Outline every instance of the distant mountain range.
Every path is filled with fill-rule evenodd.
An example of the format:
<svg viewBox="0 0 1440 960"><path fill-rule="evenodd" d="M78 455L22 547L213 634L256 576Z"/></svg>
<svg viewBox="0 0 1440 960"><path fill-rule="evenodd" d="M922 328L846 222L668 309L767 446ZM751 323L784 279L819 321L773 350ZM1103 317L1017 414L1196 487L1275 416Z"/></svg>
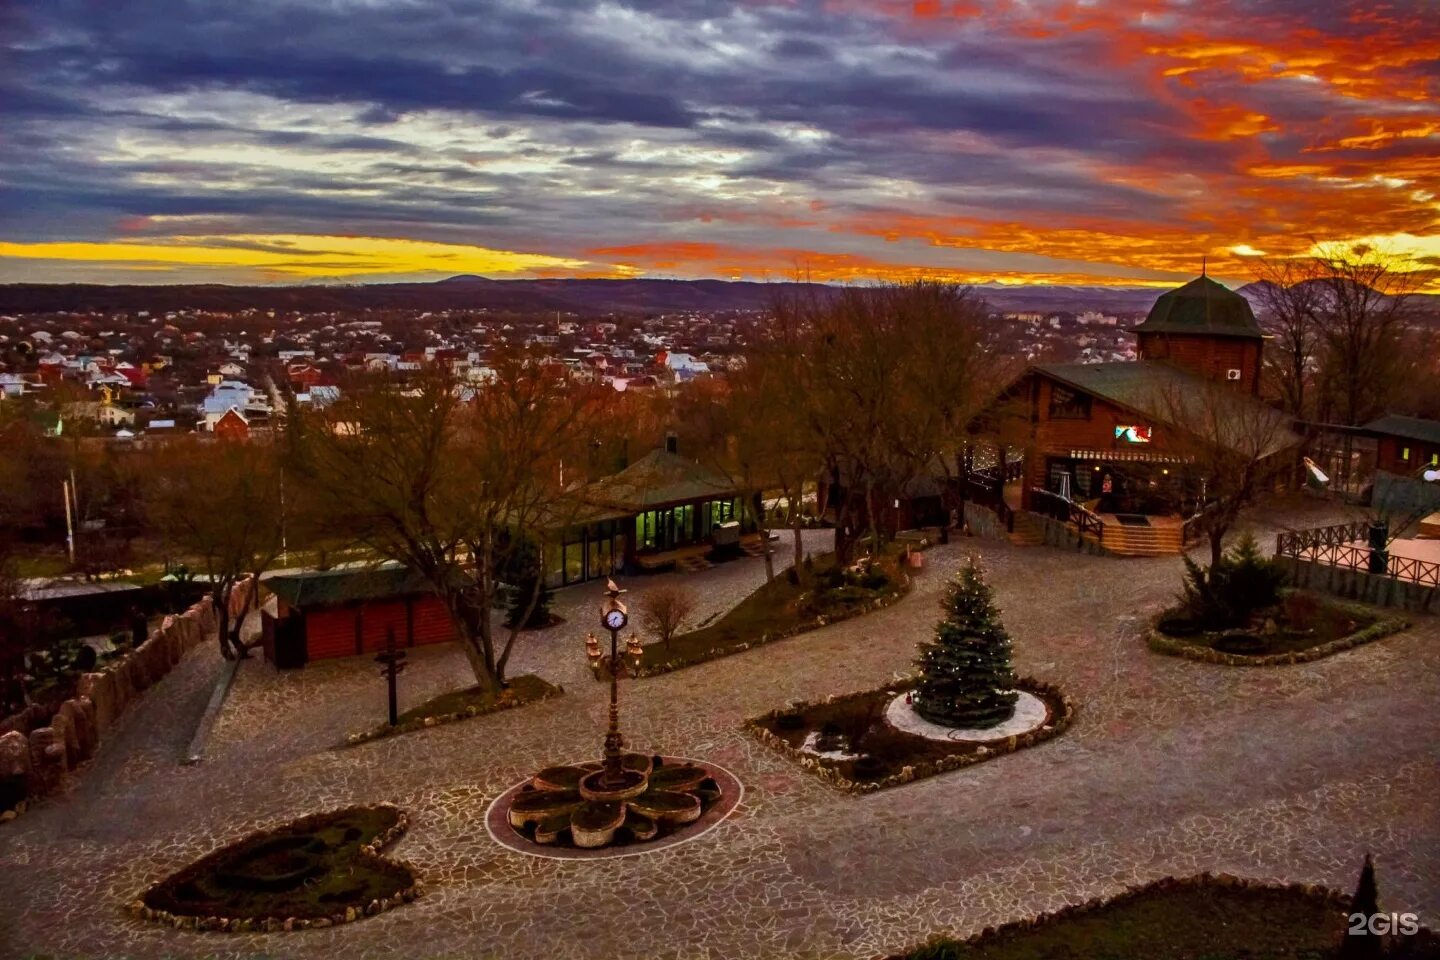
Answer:
<svg viewBox="0 0 1440 960"><path fill-rule="evenodd" d="M810 287L820 291L837 289L818 284L709 280L631 279L524 279L498 280L466 275L428 283L278 286L30 284L0 285L0 313L193 309L236 311L243 309L333 311L385 308L429 310L479 308L525 312L564 311L585 315L765 309L779 295ZM996 310L1091 310L1130 312L1146 310L1160 291L1141 288L982 285L979 289Z"/></svg>
<svg viewBox="0 0 1440 960"><path fill-rule="evenodd" d="M495 279L466 275L425 283L275 286L28 284L0 285L0 313L139 310L162 311L189 309L236 311L247 309L321 311L353 311L367 308L432 310L478 308L524 312L562 311L585 315L765 309L779 295L809 287L822 291L838 289L820 284L709 280L628 279ZM977 288L996 310L1045 312L1093 310L1112 313L1146 312L1162 290L1151 288L1059 286L1015 286L980 284ZM1239 289L1255 303L1255 283ZM1433 306L1440 297L1422 297Z"/></svg>

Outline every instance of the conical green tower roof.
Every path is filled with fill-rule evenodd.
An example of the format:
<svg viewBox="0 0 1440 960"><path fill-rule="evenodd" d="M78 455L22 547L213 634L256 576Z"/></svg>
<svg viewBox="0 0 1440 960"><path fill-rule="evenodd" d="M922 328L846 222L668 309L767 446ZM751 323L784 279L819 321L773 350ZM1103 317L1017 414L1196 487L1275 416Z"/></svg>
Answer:
<svg viewBox="0 0 1440 960"><path fill-rule="evenodd" d="M1145 321L1132 330L1136 333L1165 333L1239 337L1261 339L1264 335L1256 320L1251 306L1245 298L1206 276L1201 276L1178 288L1161 295L1152 307Z"/></svg>

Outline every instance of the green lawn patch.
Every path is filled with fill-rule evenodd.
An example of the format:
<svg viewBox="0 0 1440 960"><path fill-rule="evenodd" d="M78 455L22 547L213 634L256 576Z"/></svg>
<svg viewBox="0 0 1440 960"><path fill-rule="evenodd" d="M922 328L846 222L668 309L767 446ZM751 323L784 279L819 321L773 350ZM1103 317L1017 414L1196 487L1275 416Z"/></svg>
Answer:
<svg viewBox="0 0 1440 960"><path fill-rule="evenodd" d="M1386 636L1410 626L1403 618L1387 617L1366 606L1324 597L1306 591L1286 590L1279 603L1259 609L1240 623L1220 629L1193 621L1181 609L1169 610L1158 616L1148 644L1153 650L1203 661L1231 665L1274 665L1312 661Z"/></svg>
<svg viewBox="0 0 1440 960"><path fill-rule="evenodd" d="M1168 879L1129 891L1109 901L1089 903L1000 928L963 941L940 938L891 960L1303 960L1332 959L1346 929L1347 896L1308 885L1271 886L1234 878L1203 876L1182 880ZM1423 933L1411 940L1416 948L1424 937L1434 947L1435 938ZM1418 952L1393 954L1397 956L1434 956Z"/></svg>
<svg viewBox="0 0 1440 960"><path fill-rule="evenodd" d="M352 807L310 816L244 838L184 868L147 890L130 908L145 919L203 930L238 932L332 925L368 916L410 900L419 893L417 877L408 865L378 855L403 832L408 821L396 806Z"/></svg>
<svg viewBox="0 0 1440 960"><path fill-rule="evenodd" d="M349 735L341 746L352 746L382 738L498 712L561 695L564 688L528 674L510 679L507 685L498 695L473 687L441 694L399 714L397 725L382 724L368 731Z"/></svg>
<svg viewBox="0 0 1440 960"><path fill-rule="evenodd" d="M824 554L804 563L792 576L790 570L777 575L716 621L700 629L674 637L669 644L646 644L640 670L641 676L658 674L747 650L755 646L785 638L883 608L903 597L910 587L910 579L893 555L875 561L869 573L836 569L833 554Z"/></svg>

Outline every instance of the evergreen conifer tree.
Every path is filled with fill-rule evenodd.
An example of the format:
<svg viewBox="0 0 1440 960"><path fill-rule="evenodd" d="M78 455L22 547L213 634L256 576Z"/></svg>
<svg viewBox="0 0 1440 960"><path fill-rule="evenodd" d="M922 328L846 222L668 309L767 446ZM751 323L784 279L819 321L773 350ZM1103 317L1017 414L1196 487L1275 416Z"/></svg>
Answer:
<svg viewBox="0 0 1440 960"><path fill-rule="evenodd" d="M924 718L938 724L960 728L989 728L1010 719L1017 697L1011 662L1011 641L999 619L991 590L972 559L951 584L942 603L947 617L937 625L935 640L920 643L920 657L916 662L922 674L916 690L914 708Z"/></svg>
<svg viewBox="0 0 1440 960"><path fill-rule="evenodd" d="M1372 859L1367 852L1347 916L1360 914L1367 918L1359 933L1346 932L1337 956L1339 960L1377 960L1384 955L1383 938L1370 932L1368 925L1369 918L1379 913L1378 891Z"/></svg>

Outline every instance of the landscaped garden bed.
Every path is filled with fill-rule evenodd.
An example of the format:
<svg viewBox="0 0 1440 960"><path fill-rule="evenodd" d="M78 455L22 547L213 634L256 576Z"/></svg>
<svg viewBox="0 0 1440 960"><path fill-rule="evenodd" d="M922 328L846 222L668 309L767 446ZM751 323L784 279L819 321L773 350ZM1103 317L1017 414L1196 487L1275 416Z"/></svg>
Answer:
<svg viewBox="0 0 1440 960"><path fill-rule="evenodd" d="M1387 636L1410 626L1403 618L1381 616L1364 605L1323 597L1304 591L1284 590L1278 604L1251 612L1244 624L1213 630L1187 616L1184 610L1169 609L1157 617L1149 639L1150 648L1156 651L1206 662L1230 665L1263 666L1310 662Z"/></svg>
<svg viewBox="0 0 1440 960"><path fill-rule="evenodd" d="M763 644L790 637L837 622L879 610L899 600L908 592L912 581L893 555L867 563L862 561L847 568L837 568L832 554L823 555L776 576L716 621L700 629L675 636L669 643L646 644L638 676L658 675L698 663L738 653Z"/></svg>
<svg viewBox="0 0 1440 960"><path fill-rule="evenodd" d="M552 698L563 694L563 688L528 673L510 680L498 695L473 687L441 694L400 714L396 725L383 724L367 731L350 734L339 747L353 746L402 733L406 733L481 716Z"/></svg>
<svg viewBox="0 0 1440 960"><path fill-rule="evenodd" d="M1272 885L1230 876L1204 874L1184 879L1167 879L1129 890L1112 899L1092 901L986 931L963 941L941 937L890 960L1107 960L1331 960L1347 931L1351 897L1309 884ZM1365 955L1411 960L1435 956L1440 943L1430 932L1422 931L1390 945L1390 952Z"/></svg>
<svg viewBox="0 0 1440 960"><path fill-rule="evenodd" d="M207 856L154 885L129 906L135 915L172 926L209 931L240 932L288 930L330 926L373 915L418 897L423 885L410 866L378 854L402 834L408 822L402 811L389 804L354 807L313 815L246 837Z"/></svg>
<svg viewBox="0 0 1440 960"><path fill-rule="evenodd" d="M874 690L829 697L818 703L792 705L747 722L747 726L761 739L825 779L851 792L868 792L905 783L969 765L1043 741L1066 729L1073 716L1073 706L1059 690L1036 680L1016 678L1011 665L1011 642L981 571L973 560L953 578L940 605L946 616L936 625L934 638L918 643L918 676Z"/></svg>
<svg viewBox="0 0 1440 960"><path fill-rule="evenodd" d="M1044 741L1064 731L1073 720L1074 706L1057 688L1033 679L1019 678L1014 687L1035 695L1046 704L1046 720L1032 730L985 741L937 740L899 730L886 719L887 709L896 698L915 689L916 680L899 681L874 690L830 697L818 702L795 704L747 721L747 728L762 741L825 780L853 793L866 793L911 782L988 760Z"/></svg>
<svg viewBox="0 0 1440 960"><path fill-rule="evenodd" d="M1274 561L1261 556L1255 541L1246 535L1212 567L1203 567L1187 557L1184 586L1177 605L1156 617L1147 643L1154 651L1212 663L1255 666L1290 664L1311 661L1369 642L1408 627L1404 619L1386 617L1366 607L1284 587L1285 573Z"/></svg>

